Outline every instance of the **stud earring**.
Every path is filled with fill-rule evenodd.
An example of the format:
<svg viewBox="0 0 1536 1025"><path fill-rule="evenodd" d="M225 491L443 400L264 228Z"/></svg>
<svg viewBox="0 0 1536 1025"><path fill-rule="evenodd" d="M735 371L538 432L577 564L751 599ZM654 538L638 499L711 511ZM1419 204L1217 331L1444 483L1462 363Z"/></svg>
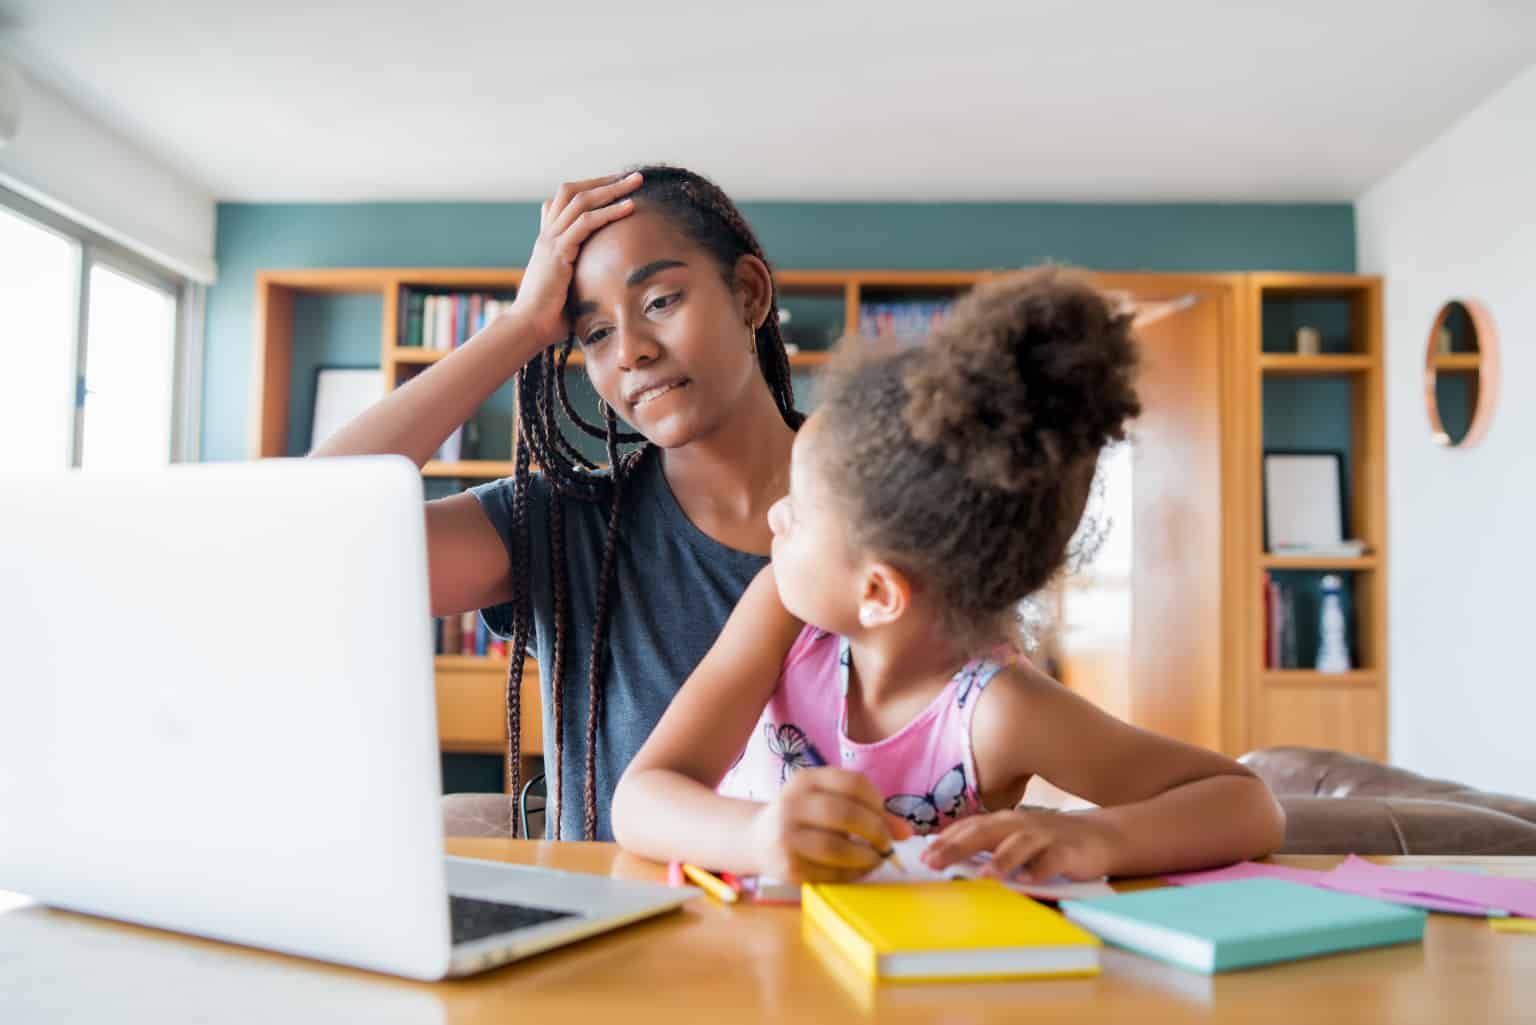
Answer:
<svg viewBox="0 0 1536 1025"><path fill-rule="evenodd" d="M875 615L875 610L867 606L862 606L859 611L859 621L861 625L867 627L871 625Z"/></svg>

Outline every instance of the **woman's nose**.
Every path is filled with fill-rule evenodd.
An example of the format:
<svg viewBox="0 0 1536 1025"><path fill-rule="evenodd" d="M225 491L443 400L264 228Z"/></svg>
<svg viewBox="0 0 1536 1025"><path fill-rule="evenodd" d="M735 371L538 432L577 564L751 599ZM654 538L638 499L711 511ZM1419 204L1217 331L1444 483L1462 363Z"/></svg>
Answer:
<svg viewBox="0 0 1536 1025"><path fill-rule="evenodd" d="M658 359L661 347L647 325L641 324L621 324L617 330L617 355L620 366L627 369L643 366Z"/></svg>

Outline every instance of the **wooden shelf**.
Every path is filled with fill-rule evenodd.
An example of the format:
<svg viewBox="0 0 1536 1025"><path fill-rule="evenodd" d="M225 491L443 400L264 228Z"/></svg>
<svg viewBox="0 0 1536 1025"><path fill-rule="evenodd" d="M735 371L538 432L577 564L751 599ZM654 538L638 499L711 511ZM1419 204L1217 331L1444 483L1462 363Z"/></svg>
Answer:
<svg viewBox="0 0 1536 1025"><path fill-rule="evenodd" d="M1431 365L1435 370L1454 371L1478 371L1481 367L1481 355L1476 353L1452 353L1435 355L1431 361Z"/></svg>
<svg viewBox="0 0 1536 1025"><path fill-rule="evenodd" d="M1289 670L1265 669L1262 674L1263 683L1270 686L1335 686L1342 687L1365 686L1375 686L1379 681L1379 673L1372 670L1353 670L1342 673L1325 673L1314 670L1293 669Z"/></svg>
<svg viewBox="0 0 1536 1025"><path fill-rule="evenodd" d="M419 347L404 347L396 346L390 350L393 360L398 364L427 365L435 363L447 356L449 352L427 349ZM792 367L811 368L823 366L831 356L830 351L816 350L789 354L789 362ZM585 362L583 353L572 351L567 365L574 366L583 366Z"/></svg>
<svg viewBox="0 0 1536 1025"><path fill-rule="evenodd" d="M506 657L466 655L435 655L434 664L438 669L451 670L497 670L503 672L509 671L510 659Z"/></svg>
<svg viewBox="0 0 1536 1025"><path fill-rule="evenodd" d="M1271 383L1350 385L1352 530L1377 542L1387 538L1381 278L1349 274L1243 272L1223 274L1094 274L1102 287L1132 297L1145 312L1138 326L1145 344L1211 354L1207 362L1143 383L1148 395L1180 396L1177 422L1202 454L1199 474L1179 486L1198 503L1201 538L1215 538L1209 563L1148 576L1155 581L1188 580L1207 597L1190 604L1188 588L1174 588L1168 602L1144 598L1137 615L1149 615L1147 634L1182 635L1187 624L1167 609L1221 609L1211 644L1190 656L1220 662L1219 686L1202 684L1206 661L1190 672L1141 653L1132 656L1135 686L1158 695L1146 724L1185 740L1236 754L1262 745L1301 744L1350 750L1376 757L1385 755L1387 671L1387 558L1382 550L1351 559L1264 554L1261 458L1264 445L1264 390ZM262 458L286 454L294 359L294 302L303 293L362 293L376 295L381 307L380 365L390 369L391 388L442 359L448 353L397 345L404 290L495 291L517 288L522 272L515 268L383 268L269 270L257 273L256 356L251 395L251 457ZM1353 572L1357 649L1372 668L1344 674L1262 668L1265 632L1259 576L1265 569ZM863 303L954 294L1006 271L845 269L779 270L775 276L782 295L841 300L843 333L857 334ZM444 655L435 660L442 748L497 753L504 743L507 658ZM1313 356L1263 351L1266 304L1315 299L1348 305L1349 352ZM516 465L508 459L427 463L423 476L465 484L512 476ZM525 754L538 746L537 665L529 664L522 694ZM806 350L788 357L797 374L810 373L830 360L828 351ZM1466 353L1448 353L1444 370L1474 369ZM816 323L834 318L835 302L814 305ZM584 366L581 352L571 352L570 364Z"/></svg>
<svg viewBox="0 0 1536 1025"><path fill-rule="evenodd" d="M1260 356L1259 365L1262 372L1280 374L1324 374L1357 373L1372 370L1376 363L1371 356L1354 354L1341 354L1310 356L1283 354L1265 354Z"/></svg>
<svg viewBox="0 0 1536 1025"><path fill-rule="evenodd" d="M1291 296L1348 298L1365 293L1380 285L1381 277L1347 273L1280 272L1254 272L1249 275L1250 279L1267 298L1267 293L1277 293Z"/></svg>
<svg viewBox="0 0 1536 1025"><path fill-rule="evenodd" d="M419 364L423 365L435 363L449 355L450 351L433 350L412 346L394 346L389 351L395 363ZM584 365L584 355L578 351L573 351L569 358L569 365Z"/></svg>
<svg viewBox="0 0 1536 1025"><path fill-rule="evenodd" d="M429 461L421 468L423 477L444 478L480 478L491 480L511 476L515 471L515 464L509 460L467 460L455 462Z"/></svg>
<svg viewBox="0 0 1536 1025"><path fill-rule="evenodd" d="M1357 557L1317 557L1311 556L1266 554L1261 557L1260 564L1264 569L1287 570L1348 571L1370 571L1379 568L1380 560L1377 554L1369 554Z"/></svg>

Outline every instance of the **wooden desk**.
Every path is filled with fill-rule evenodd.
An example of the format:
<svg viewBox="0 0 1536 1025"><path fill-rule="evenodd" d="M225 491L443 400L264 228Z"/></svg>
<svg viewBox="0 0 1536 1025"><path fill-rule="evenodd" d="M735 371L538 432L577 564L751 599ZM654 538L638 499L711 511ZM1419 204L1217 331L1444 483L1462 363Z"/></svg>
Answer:
<svg viewBox="0 0 1536 1025"><path fill-rule="evenodd" d="M1423 944L1365 951L1208 978L1106 948L1104 974L1096 979L1004 983L872 986L809 943L795 908L725 908L701 897L677 913L467 980L422 984L32 907L0 914L0 1023L42 1022L366 1022L373 1025L644 1023L737 1022L807 1023L877 1018L883 1021L1010 1022L1032 1018L1057 1022L1281 1022L1298 1025L1338 1022L1528 1022L1536 1017L1536 935L1498 934L1483 921L1431 914ZM659 879L662 871L608 845L451 839L450 853L603 874ZM1466 862L1506 874L1536 879L1536 859L1400 859L1388 863ZM1303 867L1328 867L1338 858L1276 858Z"/></svg>

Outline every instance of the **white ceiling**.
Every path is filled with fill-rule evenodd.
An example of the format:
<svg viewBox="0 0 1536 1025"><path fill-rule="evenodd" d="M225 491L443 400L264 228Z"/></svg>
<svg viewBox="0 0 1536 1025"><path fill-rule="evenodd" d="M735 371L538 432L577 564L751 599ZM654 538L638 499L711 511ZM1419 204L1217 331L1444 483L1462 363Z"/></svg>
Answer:
<svg viewBox="0 0 1536 1025"><path fill-rule="evenodd" d="M1266 0L927 2L846 3L798 0L738 7L694 1L520 3L501 0L345 3L334 0L0 0L0 46L38 78L224 200L523 199L542 197L560 180L658 159L693 166L746 199L1272 200L1352 200L1536 59L1536 0Z"/></svg>

